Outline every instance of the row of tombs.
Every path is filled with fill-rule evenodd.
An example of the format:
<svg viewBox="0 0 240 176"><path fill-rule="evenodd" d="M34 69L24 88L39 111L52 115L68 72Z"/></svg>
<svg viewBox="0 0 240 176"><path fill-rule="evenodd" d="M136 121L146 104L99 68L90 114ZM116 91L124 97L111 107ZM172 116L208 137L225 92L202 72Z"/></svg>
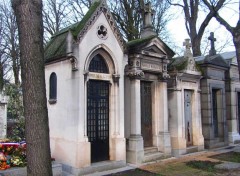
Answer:
<svg viewBox="0 0 240 176"><path fill-rule="evenodd" d="M54 35L45 50L46 65L45 66L46 86L48 97L48 106L51 147L52 156L61 163L73 173L84 173L94 163L102 161L115 161L137 164L169 156L176 156L209 148L223 147L231 143L237 143L240 139L239 130L240 102L240 84L236 57L234 51L222 54L216 54L214 47L214 38L212 34L210 38L212 46L208 56L192 57L191 46L188 39L184 42L185 48L184 56L173 58L175 53L159 38L153 30L151 23L152 12L147 3L145 10L146 16L140 39L135 40L125 43L104 1L96 1L82 21L62 30Z"/></svg>

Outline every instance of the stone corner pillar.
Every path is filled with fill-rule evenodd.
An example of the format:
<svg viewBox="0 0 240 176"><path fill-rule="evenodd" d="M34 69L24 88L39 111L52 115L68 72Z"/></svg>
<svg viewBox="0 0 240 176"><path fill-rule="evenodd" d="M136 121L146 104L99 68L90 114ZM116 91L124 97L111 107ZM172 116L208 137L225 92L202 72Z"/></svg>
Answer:
<svg viewBox="0 0 240 176"><path fill-rule="evenodd" d="M138 164L143 162L144 156L143 138L141 135L141 105L140 86L140 81L137 77L133 76L135 77L130 77L130 107L131 105L130 113L130 124L131 122L130 129L130 136L127 140L127 147L126 145L127 153L126 151L127 156L126 158L128 163Z"/></svg>
<svg viewBox="0 0 240 176"><path fill-rule="evenodd" d="M0 138L5 138L7 134L7 105L9 97L2 94L0 94Z"/></svg>

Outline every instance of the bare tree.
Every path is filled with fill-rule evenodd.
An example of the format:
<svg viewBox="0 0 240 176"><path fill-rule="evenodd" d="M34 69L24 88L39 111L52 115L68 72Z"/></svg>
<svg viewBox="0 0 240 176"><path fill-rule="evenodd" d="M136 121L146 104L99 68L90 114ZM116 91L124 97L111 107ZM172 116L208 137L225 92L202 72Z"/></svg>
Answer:
<svg viewBox="0 0 240 176"><path fill-rule="evenodd" d="M68 0L69 6L70 4L69 8L71 12L69 15L69 16L72 20L74 22L78 22L82 19L86 12L90 7L91 6L93 1L91 0Z"/></svg>
<svg viewBox="0 0 240 176"><path fill-rule="evenodd" d="M27 173L31 176L51 176L52 172L50 150L49 133L48 116L46 95L44 67L43 29L42 10L42 0L11 0L16 17L19 32L20 50L21 74L22 80L25 123L25 128L27 147Z"/></svg>
<svg viewBox="0 0 240 176"><path fill-rule="evenodd" d="M0 91L4 90L3 89L4 83L4 67L3 69L4 65L3 67L4 61L5 59L4 58L5 48L3 44L2 38L3 28L3 21L2 14L0 14Z"/></svg>
<svg viewBox="0 0 240 176"><path fill-rule="evenodd" d="M143 7L147 0L121 0L117 1L113 0L108 0L107 3L124 38L128 41L139 38L143 21L142 18L144 16ZM166 24L172 17L169 12L169 3L165 0L150 0L154 11L155 11L155 15L153 19L154 26L157 33L161 38L161 39L165 40L169 39L167 30L166 29ZM71 10L71 19L74 19L75 22L80 21L94 1L90 0L68 0Z"/></svg>
<svg viewBox="0 0 240 176"><path fill-rule="evenodd" d="M12 66L8 68L10 69L11 68L13 72L14 78L14 83L17 85L21 84L20 83L20 62L19 45L18 32L17 27L16 18L10 5L7 3L2 2L1 6L0 4L0 9L3 15L2 16L4 20L3 22L4 28L2 35L4 42L6 43L5 48L5 54L9 61L11 65Z"/></svg>
<svg viewBox="0 0 240 176"><path fill-rule="evenodd" d="M128 41L139 38L141 30L143 23L142 25L144 15L144 11L143 10L145 2L144 0L121 0L119 1L109 1L109 5L113 15L114 16L119 27L125 39ZM168 39L168 33L166 29L166 25L168 21L170 21L172 17L169 12L169 3L165 0L161 1L157 0L150 0L153 10L155 13L153 20L153 22L155 29L156 33L159 35L161 39L166 40Z"/></svg>
<svg viewBox="0 0 240 176"><path fill-rule="evenodd" d="M201 55L201 44L202 38L206 28L208 25L211 19L214 17L215 13L214 11L206 11L206 14L199 26L197 25L199 21L199 12L201 5L201 1L199 0L181 0L176 3L171 2L168 0L171 5L173 5L178 6L182 8L185 16L185 26L188 34L191 40L193 53L194 56L198 56ZM222 7L225 0L221 0L217 1L215 8L216 12Z"/></svg>
<svg viewBox="0 0 240 176"><path fill-rule="evenodd" d="M70 11L69 9L70 5L67 1L57 0L45 0L43 12L44 31L44 42L46 43L52 35L59 31L63 28L71 24L71 21L69 15Z"/></svg>
<svg viewBox="0 0 240 176"><path fill-rule="evenodd" d="M9 57L8 59L6 52L7 54L7 48L8 44L4 38L5 24L5 15L3 11L0 11L0 92L2 91L5 84L5 80L9 80L8 73L10 69L9 62ZM0 4L0 10L2 6Z"/></svg>
<svg viewBox="0 0 240 176"><path fill-rule="evenodd" d="M203 0L204 4L207 6L210 11L210 12L214 14L214 16L218 22L226 28L231 34L233 38L233 42L236 50L236 55L238 63L239 73L240 75L240 2L235 1L235 5L238 5L239 7L238 16L238 20L235 27L232 27L218 12L218 8L216 2L212 0L208 1L209 0ZM218 0L221 1L226 2L226 0Z"/></svg>

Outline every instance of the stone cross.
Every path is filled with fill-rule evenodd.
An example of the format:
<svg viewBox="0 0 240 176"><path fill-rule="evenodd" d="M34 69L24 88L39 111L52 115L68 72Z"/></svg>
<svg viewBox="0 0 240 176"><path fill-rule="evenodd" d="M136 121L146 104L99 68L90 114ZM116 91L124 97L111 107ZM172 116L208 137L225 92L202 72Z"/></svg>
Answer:
<svg viewBox="0 0 240 176"><path fill-rule="evenodd" d="M215 33L211 32L209 37L207 38L209 39L211 44L211 48L209 52L209 54L210 56L215 55L216 55L215 44L214 43L216 40L216 38L214 38L214 34Z"/></svg>
<svg viewBox="0 0 240 176"><path fill-rule="evenodd" d="M144 21L144 25L145 27L152 26L152 16L154 15L155 11L152 9L151 4L149 1L146 5L145 3L144 10L144 14L145 18Z"/></svg>
<svg viewBox="0 0 240 176"><path fill-rule="evenodd" d="M190 44L190 39L185 39L185 42L183 42L183 46L187 47L186 48L185 52L184 53L184 57L188 57L192 56L191 50L190 49L192 46L191 42Z"/></svg>

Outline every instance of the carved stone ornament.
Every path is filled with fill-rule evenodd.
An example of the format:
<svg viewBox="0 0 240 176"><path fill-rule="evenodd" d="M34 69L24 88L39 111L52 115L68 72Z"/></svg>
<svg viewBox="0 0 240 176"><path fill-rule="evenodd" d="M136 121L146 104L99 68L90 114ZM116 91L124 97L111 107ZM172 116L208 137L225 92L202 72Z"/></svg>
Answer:
<svg viewBox="0 0 240 176"><path fill-rule="evenodd" d="M108 32L106 27L102 24L100 24L97 28L97 36L101 39L107 39L108 37Z"/></svg>
<svg viewBox="0 0 240 176"><path fill-rule="evenodd" d="M196 71L197 71L195 64L195 60L193 58L189 58L188 61L187 70Z"/></svg>
<svg viewBox="0 0 240 176"><path fill-rule="evenodd" d="M163 80L170 78L170 76L171 75L167 74L167 72L163 72L159 74L159 78L160 80L165 79Z"/></svg>
<svg viewBox="0 0 240 176"><path fill-rule="evenodd" d="M126 73L128 77L129 76L131 78L136 78L134 79L140 78L144 76L144 72L141 70L130 70Z"/></svg>
<svg viewBox="0 0 240 176"><path fill-rule="evenodd" d="M96 10L92 16L87 22L85 25L84 30L83 28L79 34L78 33L78 38L77 43L81 43L80 42L84 37L86 33L87 33L90 28L98 18L99 17L101 13L105 13L104 14L108 20L109 25L118 41L122 49L124 50L125 43L120 32L117 28L113 18L111 14L111 11L106 7L106 3L102 3L102 5Z"/></svg>

